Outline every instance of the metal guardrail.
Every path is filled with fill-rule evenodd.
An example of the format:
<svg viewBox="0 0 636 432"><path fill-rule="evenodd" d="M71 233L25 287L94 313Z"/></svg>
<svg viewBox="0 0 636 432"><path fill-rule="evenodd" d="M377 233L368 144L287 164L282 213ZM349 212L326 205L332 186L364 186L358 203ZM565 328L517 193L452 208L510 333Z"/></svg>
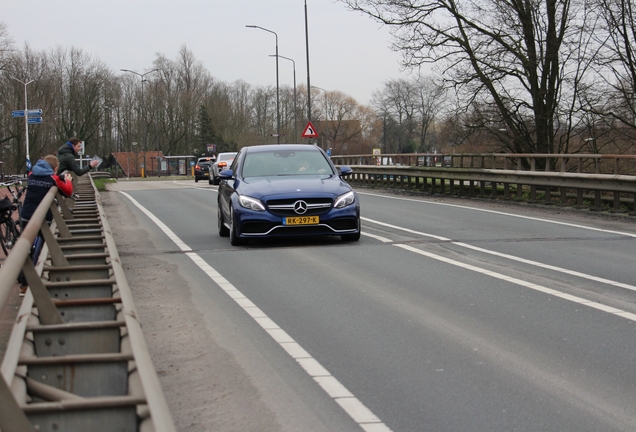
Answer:
<svg viewBox="0 0 636 432"><path fill-rule="evenodd" d="M397 165L434 167L438 165L444 167L467 168L499 170L562 172L572 172L590 174L636 175L636 155L630 154L556 154L474 153L441 154L423 153L407 153L403 154L357 155L339 155L331 157L334 163L341 165Z"/></svg>
<svg viewBox="0 0 636 432"><path fill-rule="evenodd" d="M0 270L0 308L22 269L30 286L19 311L0 370L0 432L52 431L109 431L171 432L176 430L147 349L133 301L110 229L94 186L88 176L78 178L77 197L71 210L63 199L53 187L38 208ZM31 247L40 230L46 242L36 265L29 258ZM50 228L45 221L45 215L50 208L55 218Z"/></svg>
<svg viewBox="0 0 636 432"><path fill-rule="evenodd" d="M439 193L457 194L470 197L478 195L482 197L487 195L487 188L491 197L503 196L504 199L511 199L513 192L518 200L527 192L529 202L538 202L538 189L542 190L545 203L550 205L556 199L560 205L573 205L583 208L588 200L589 207L600 210L606 202L617 212L621 211L626 207L634 213L636 201L636 175L618 174L620 165L616 161L614 172L605 174L600 172L600 163L596 164L592 173L582 173L582 161L591 155L577 155L578 169L574 172L566 171L566 160L568 155L552 155L554 159L562 158L561 171L551 171L549 161L545 170L535 170L535 164L531 163L531 170L521 170L520 159L529 155L504 155L510 158L516 157L518 169L510 169L510 164L504 162L504 168L491 169L489 168L428 166L386 165L360 165L355 162L376 160L377 156L340 156L331 157L337 165L350 165L354 173L346 179L349 183L379 187L393 187L424 191L432 194ZM636 155L623 156L623 160L636 161ZM593 155L598 156L598 160L609 157L599 155Z"/></svg>

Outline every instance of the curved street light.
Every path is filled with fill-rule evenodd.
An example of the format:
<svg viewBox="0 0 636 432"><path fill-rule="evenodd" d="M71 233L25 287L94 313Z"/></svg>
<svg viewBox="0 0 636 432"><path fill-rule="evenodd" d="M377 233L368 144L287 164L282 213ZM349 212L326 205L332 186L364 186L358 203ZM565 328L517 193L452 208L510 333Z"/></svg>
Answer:
<svg viewBox="0 0 636 432"><path fill-rule="evenodd" d="M279 75L278 56L279 58L278 51L278 37L277 33L268 29L259 26L253 25L246 25L247 28L253 28L258 29L274 34L276 39L276 55L275 53L276 61L276 86L277 98L276 102L277 108L277 134L276 132L277 139L277 143L280 144L280 120L279 97Z"/></svg>
<svg viewBox="0 0 636 432"><path fill-rule="evenodd" d="M142 120L144 124L144 129L142 137L142 144L144 155L144 162L143 173L142 177L145 177L146 161L146 136L145 111L144 94L144 90L145 76L155 72L159 71L159 69L154 69L145 73L141 74L137 72L131 70L125 69L120 69L120 71L135 74L141 78L141 112Z"/></svg>
<svg viewBox="0 0 636 432"><path fill-rule="evenodd" d="M297 107L296 84L296 73L295 62L293 59L280 55L278 57L291 61L293 64L293 74L294 108L294 142L298 142L297 125ZM275 57L275 55L270 55L270 57Z"/></svg>
<svg viewBox="0 0 636 432"><path fill-rule="evenodd" d="M327 90L324 89L320 87L311 85L311 88L315 88L315 89L324 91L325 93L324 99L325 107L325 113L324 130L327 130L328 113L327 104ZM324 142L325 138L325 134L324 131L321 131L321 140L323 144L323 147L326 147Z"/></svg>
<svg viewBox="0 0 636 432"><path fill-rule="evenodd" d="M25 101L24 116L25 120L26 150L26 167L28 172L30 169L30 158L29 145L28 122L28 118L27 89L28 84L32 83L36 81L35 79L30 80L26 82L12 76L9 77L23 84L24 86L24 95Z"/></svg>

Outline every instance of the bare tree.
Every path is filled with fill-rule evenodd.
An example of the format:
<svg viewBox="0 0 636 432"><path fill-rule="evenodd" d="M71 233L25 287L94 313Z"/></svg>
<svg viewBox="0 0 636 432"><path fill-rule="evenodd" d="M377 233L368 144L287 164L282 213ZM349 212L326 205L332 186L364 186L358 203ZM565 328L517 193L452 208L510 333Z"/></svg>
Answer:
<svg viewBox="0 0 636 432"><path fill-rule="evenodd" d="M9 62L10 62L12 54L15 52L13 45L13 41L8 32L7 26L4 22L0 22L0 72L6 69Z"/></svg>
<svg viewBox="0 0 636 432"><path fill-rule="evenodd" d="M574 58L573 53L579 53L582 16L574 0L546 0L533 2L496 0L340 0L353 10L360 11L391 27L394 37L394 49L403 52L405 67L417 68L428 62L437 62L445 80L459 95L464 107L469 107L476 102L494 106L498 115L496 121L512 135L509 141L513 151L526 152L554 153L560 150L556 139L558 118L563 95L572 96L573 90L565 91L564 86L578 81L569 75L574 68L571 64L579 61L580 57Z"/></svg>
<svg viewBox="0 0 636 432"><path fill-rule="evenodd" d="M420 131L419 136L419 144L417 150L428 152L432 150L435 146L435 140L430 137L430 132L435 123L435 120L442 108L446 103L444 86L438 85L431 77L420 77L414 82L417 101L417 115L419 118Z"/></svg>
<svg viewBox="0 0 636 432"><path fill-rule="evenodd" d="M597 69L596 84L586 95L587 108L592 112L607 117L610 124L615 120L629 129L636 130L636 13L632 0L593 0L595 16L600 23L595 30L594 35L594 41L601 47L593 60Z"/></svg>

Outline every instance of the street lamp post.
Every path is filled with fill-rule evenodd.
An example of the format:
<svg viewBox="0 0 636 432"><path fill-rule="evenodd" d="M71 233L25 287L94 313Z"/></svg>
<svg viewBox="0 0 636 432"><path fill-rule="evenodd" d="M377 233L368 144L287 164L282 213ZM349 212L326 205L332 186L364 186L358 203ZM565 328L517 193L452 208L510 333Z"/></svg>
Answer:
<svg viewBox="0 0 636 432"><path fill-rule="evenodd" d="M120 71L135 74L141 78L141 107L140 114L142 118L142 122L144 123L144 129L142 133L142 146L144 154L144 166L142 172L145 173L146 157L146 150L147 152L146 143L146 133L147 135L145 120L144 90L145 76L152 73L159 71L159 69L154 69L150 71L143 74L138 73L134 71L126 69L120 69ZM143 174L142 177L146 177Z"/></svg>
<svg viewBox="0 0 636 432"><path fill-rule="evenodd" d="M281 55L278 57L291 61L293 64L293 84L294 90L293 88L294 96L294 142L298 142L297 125L298 124L297 119L297 107L296 84L296 74L295 61L292 59ZM270 57L274 57L271 54Z"/></svg>
<svg viewBox="0 0 636 432"><path fill-rule="evenodd" d="M320 87L315 86L311 86L311 88L316 88L314 89L322 90L325 94L324 98L325 108L325 115L324 130L327 130L327 121L328 117L327 102L327 91L324 89ZM325 141L325 135L324 131L321 131L321 136L323 144L323 147L327 147L325 145L324 139Z"/></svg>
<svg viewBox="0 0 636 432"><path fill-rule="evenodd" d="M24 93L25 105L24 112L25 124L26 154L26 158L27 172L30 168L29 166L30 162L29 142L28 125L28 113L27 92L27 88L28 84L35 82L37 80L30 80L26 82L11 76L11 78L23 84L24 86Z"/></svg>
<svg viewBox="0 0 636 432"><path fill-rule="evenodd" d="M276 51L275 55L276 59L276 83L277 99L276 103L277 107L277 143L280 144L280 119L279 96L279 75L278 56L279 58L278 51L278 37L276 32L269 30L259 26L253 25L246 25L247 28L254 28L262 30L271 33L275 35L276 43Z"/></svg>

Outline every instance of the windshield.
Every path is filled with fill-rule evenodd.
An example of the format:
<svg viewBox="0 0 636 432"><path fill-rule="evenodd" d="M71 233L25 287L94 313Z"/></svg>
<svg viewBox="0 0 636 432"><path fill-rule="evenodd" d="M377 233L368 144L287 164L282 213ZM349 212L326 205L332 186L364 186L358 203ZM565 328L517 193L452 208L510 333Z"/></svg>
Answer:
<svg viewBox="0 0 636 432"><path fill-rule="evenodd" d="M242 173L244 178L251 177L295 175L315 175L334 174L330 164L320 151L293 151L285 150L283 151L259 152L247 154L245 160Z"/></svg>

